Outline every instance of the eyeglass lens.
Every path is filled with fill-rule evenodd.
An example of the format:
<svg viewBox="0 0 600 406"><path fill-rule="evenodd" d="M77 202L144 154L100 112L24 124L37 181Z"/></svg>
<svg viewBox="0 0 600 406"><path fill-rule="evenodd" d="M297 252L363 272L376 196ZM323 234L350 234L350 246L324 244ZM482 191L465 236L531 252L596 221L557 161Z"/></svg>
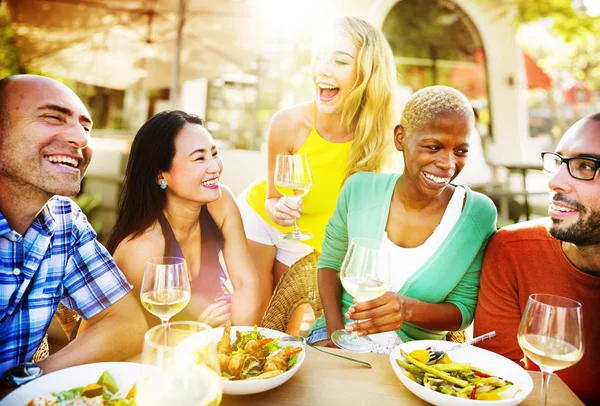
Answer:
<svg viewBox="0 0 600 406"><path fill-rule="evenodd" d="M589 180L594 178L596 171L596 163L592 160L584 158L572 158L568 160L569 172L573 177L584 180ZM550 154L546 154L543 161L544 169L549 172L555 173L563 162L563 158L557 155Z"/></svg>

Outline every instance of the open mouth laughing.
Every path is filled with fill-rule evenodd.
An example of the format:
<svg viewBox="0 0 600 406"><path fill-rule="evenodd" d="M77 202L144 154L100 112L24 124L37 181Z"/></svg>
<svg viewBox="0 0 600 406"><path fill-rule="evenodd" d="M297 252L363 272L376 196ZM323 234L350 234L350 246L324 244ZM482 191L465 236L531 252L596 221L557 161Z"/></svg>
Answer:
<svg viewBox="0 0 600 406"><path fill-rule="evenodd" d="M340 89L330 84L324 83L318 83L319 93L319 99L322 101L330 101L334 99L337 95L338 94Z"/></svg>
<svg viewBox="0 0 600 406"><path fill-rule="evenodd" d="M218 189L219 187L219 183L218 178L214 178L212 179L211 179L201 183L202 186L211 189Z"/></svg>
<svg viewBox="0 0 600 406"><path fill-rule="evenodd" d="M558 219L563 218L567 218L579 213L579 210L566 204L562 202L555 201L551 201L551 202L548 208L548 214L551 218Z"/></svg>
<svg viewBox="0 0 600 406"><path fill-rule="evenodd" d="M450 177L440 177L435 175L428 172L423 171L424 176L428 179L437 184L443 185L448 183L450 181Z"/></svg>
<svg viewBox="0 0 600 406"><path fill-rule="evenodd" d="M43 158L54 165L59 166L66 168L73 169L79 169L83 160L79 158L75 158L71 156L63 155L47 155Z"/></svg>

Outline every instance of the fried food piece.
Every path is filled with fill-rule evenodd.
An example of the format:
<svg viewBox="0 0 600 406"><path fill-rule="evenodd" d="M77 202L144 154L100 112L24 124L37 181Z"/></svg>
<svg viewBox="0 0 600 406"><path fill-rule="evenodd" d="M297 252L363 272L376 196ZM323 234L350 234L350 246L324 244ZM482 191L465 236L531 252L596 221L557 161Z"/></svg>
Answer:
<svg viewBox="0 0 600 406"><path fill-rule="evenodd" d="M218 354L218 360L221 372L222 371L228 373L228 367L231 356L224 354Z"/></svg>
<svg viewBox="0 0 600 406"><path fill-rule="evenodd" d="M239 379L243 370L244 365L246 358L246 354L239 353L230 357L228 362L227 369L223 369L236 379Z"/></svg>
<svg viewBox="0 0 600 406"><path fill-rule="evenodd" d="M252 356L260 359L266 357L265 352L263 348L264 345L272 342L275 338L266 338L259 340L252 340L248 341L244 347L244 351Z"/></svg>
<svg viewBox="0 0 600 406"><path fill-rule="evenodd" d="M224 326L223 336L217 345L217 353L222 354L229 355L231 352L231 339L230 335L231 327L231 322L229 319Z"/></svg>
<svg viewBox="0 0 600 406"><path fill-rule="evenodd" d="M278 370L285 371L287 370L288 366L287 364L291 356L302 351L302 347L296 347L292 349L285 349L277 353L273 356L267 359L263 370L266 372Z"/></svg>

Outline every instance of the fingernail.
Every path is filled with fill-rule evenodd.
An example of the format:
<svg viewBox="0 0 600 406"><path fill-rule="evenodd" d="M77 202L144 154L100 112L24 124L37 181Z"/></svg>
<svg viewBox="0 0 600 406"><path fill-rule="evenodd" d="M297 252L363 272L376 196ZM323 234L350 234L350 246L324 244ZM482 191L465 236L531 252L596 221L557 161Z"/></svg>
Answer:
<svg viewBox="0 0 600 406"><path fill-rule="evenodd" d="M346 318L350 318L350 314L348 311L345 315Z"/></svg>
<svg viewBox="0 0 600 406"><path fill-rule="evenodd" d="M350 332L353 331L353 327L350 325L349 325L345 327L345 330Z"/></svg>

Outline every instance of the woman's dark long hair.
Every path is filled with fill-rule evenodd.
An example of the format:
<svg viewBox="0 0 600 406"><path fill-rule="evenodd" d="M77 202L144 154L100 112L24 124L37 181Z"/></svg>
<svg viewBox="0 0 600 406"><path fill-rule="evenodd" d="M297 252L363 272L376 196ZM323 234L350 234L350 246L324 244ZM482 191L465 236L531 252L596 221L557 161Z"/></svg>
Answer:
<svg viewBox="0 0 600 406"><path fill-rule="evenodd" d="M158 171L168 171L171 167L173 158L175 154L175 138L187 122L204 126L204 121L197 116L177 110L158 113L148 120L139 130L134 138L129 157L115 225L111 231L107 244L108 251L113 254L120 242L130 235L134 238L138 236L156 221L165 204L166 196L157 183Z"/></svg>

